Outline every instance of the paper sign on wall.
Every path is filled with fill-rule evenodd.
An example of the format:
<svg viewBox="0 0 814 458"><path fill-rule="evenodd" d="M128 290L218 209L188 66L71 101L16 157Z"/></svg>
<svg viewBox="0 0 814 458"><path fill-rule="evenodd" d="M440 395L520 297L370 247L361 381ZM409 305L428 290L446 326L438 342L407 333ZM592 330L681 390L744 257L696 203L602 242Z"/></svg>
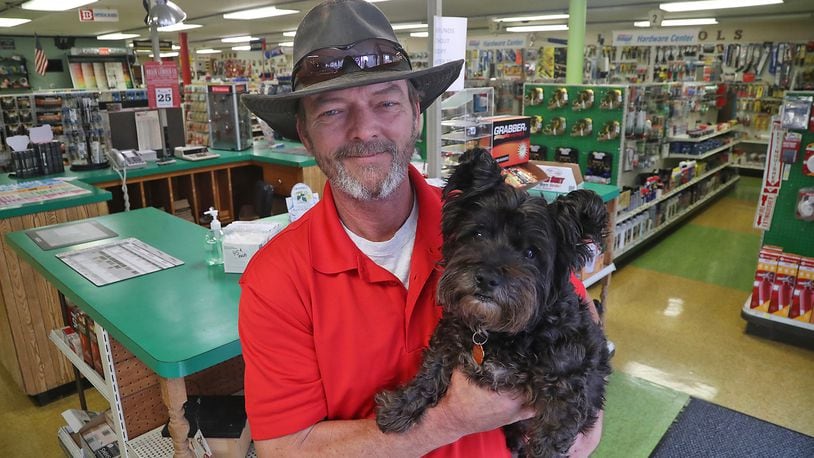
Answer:
<svg viewBox="0 0 814 458"><path fill-rule="evenodd" d="M176 108L180 107L180 96L179 91L178 68L174 62L161 62L149 61L143 63L142 67L147 88L148 102L150 108Z"/></svg>
<svg viewBox="0 0 814 458"><path fill-rule="evenodd" d="M435 22L433 48L433 66L437 66L452 61L465 59L467 24L467 18L459 17L449 17L435 16ZM462 67L461 72L459 76L448 89L448 91L455 91L462 90L464 86L464 68Z"/></svg>

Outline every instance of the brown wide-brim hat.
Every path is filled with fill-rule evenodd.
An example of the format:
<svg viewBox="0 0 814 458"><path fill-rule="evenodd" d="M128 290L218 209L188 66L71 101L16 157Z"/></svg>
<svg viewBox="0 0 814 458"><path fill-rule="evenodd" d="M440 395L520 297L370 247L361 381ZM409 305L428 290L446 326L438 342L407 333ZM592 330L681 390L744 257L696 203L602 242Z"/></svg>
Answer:
<svg viewBox="0 0 814 458"><path fill-rule="evenodd" d="M243 95L241 99L247 108L285 138L299 140L296 128L296 116L299 100L303 97L331 91L399 80L408 80L417 89L422 112L454 82L460 74L464 60L458 60L422 70L382 70L370 69L341 74L337 77L302 88L295 88L290 93L275 95ZM377 38L399 43L388 20L376 6L363 0L329 0L320 4L307 13L300 24L295 35L293 55L295 64L312 51L326 48L346 46L364 40Z"/></svg>

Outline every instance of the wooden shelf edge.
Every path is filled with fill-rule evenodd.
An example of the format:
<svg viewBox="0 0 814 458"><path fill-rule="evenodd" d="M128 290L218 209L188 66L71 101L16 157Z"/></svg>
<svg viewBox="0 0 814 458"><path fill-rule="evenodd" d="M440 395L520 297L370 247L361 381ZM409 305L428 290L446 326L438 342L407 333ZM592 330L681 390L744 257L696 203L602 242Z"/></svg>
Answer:
<svg viewBox="0 0 814 458"><path fill-rule="evenodd" d="M611 265L606 266L602 269L596 273L587 278L583 283L586 288L588 288L592 286L606 277L616 270L616 267L614 263L609 264Z"/></svg>

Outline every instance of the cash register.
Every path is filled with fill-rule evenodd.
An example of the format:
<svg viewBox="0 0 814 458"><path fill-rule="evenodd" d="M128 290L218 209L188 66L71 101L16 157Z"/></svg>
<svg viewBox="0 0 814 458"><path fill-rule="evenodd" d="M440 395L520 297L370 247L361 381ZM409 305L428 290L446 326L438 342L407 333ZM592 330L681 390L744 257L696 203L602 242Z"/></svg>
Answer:
<svg viewBox="0 0 814 458"><path fill-rule="evenodd" d="M190 145L185 146L179 146L174 148L174 156L177 158L190 161L197 161L216 158L221 156L219 154L210 152L206 146Z"/></svg>

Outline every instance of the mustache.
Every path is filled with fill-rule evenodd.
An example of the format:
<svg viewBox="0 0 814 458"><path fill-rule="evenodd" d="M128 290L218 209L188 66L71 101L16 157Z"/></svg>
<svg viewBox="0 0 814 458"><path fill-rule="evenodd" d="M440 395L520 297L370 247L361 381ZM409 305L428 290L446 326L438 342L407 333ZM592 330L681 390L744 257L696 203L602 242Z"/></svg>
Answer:
<svg viewBox="0 0 814 458"><path fill-rule="evenodd" d="M394 142L384 139L375 139L367 141L361 141L351 142L341 146L337 151L335 155L335 159L342 159L350 157L361 157L370 156L375 154L384 152L394 155L398 152L398 147Z"/></svg>

